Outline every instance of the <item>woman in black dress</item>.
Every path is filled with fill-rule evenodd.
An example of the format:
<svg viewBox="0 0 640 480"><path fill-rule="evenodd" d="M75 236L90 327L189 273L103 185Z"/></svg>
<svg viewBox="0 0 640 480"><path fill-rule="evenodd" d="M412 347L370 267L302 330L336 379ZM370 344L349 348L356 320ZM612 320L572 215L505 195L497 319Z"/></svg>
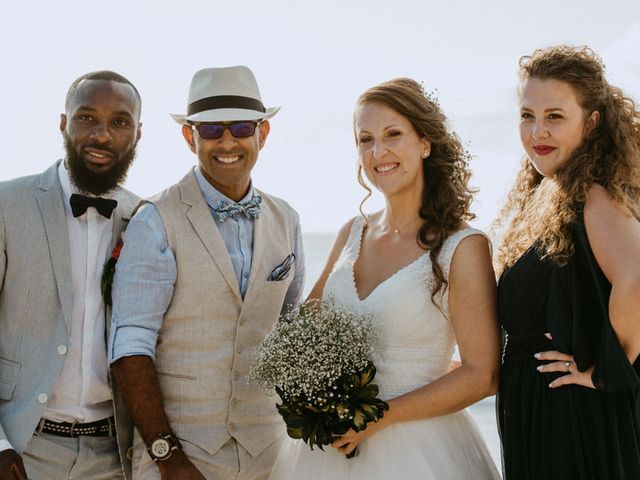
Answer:
<svg viewBox="0 0 640 480"><path fill-rule="evenodd" d="M590 49L561 46L540 50L520 59L520 135L527 154L503 212L502 221L507 227L499 253L500 270L499 295L500 320L506 336L498 400L499 423L504 457L505 480L576 479L640 479L640 272L640 114L633 101L606 81L602 62Z"/></svg>

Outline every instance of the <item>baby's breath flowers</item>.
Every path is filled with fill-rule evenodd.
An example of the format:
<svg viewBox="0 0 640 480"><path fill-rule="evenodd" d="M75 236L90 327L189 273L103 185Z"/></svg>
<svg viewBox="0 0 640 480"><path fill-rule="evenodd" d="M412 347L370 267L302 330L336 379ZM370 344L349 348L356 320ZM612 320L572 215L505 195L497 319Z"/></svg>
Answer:
<svg viewBox="0 0 640 480"><path fill-rule="evenodd" d="M365 367L372 353L371 343L372 331L370 318L356 315L337 306L332 302L321 303L313 301L301 305L283 316L271 332L259 346L248 378L268 390L278 387L285 397L302 396L318 401L318 397L327 393L327 387L334 385L343 374L353 374Z"/></svg>
<svg viewBox="0 0 640 480"><path fill-rule="evenodd" d="M275 390L283 402L276 407L287 425L288 434L293 438L302 439L312 447L317 444L320 448L332 442L333 436L344 434L350 427L357 431L365 429L368 422L377 421L388 407L386 403L376 398L379 388L371 383L375 375L375 368L370 361L374 334L370 317L356 314L336 305L333 301L314 301L306 302L283 316L270 333L258 347L248 378L268 390Z"/></svg>

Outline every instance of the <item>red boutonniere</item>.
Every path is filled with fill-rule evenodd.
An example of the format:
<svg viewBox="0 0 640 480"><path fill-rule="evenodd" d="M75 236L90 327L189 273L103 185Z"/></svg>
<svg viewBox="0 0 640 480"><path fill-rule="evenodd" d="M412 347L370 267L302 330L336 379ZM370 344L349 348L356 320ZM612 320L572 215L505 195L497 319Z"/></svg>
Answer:
<svg viewBox="0 0 640 480"><path fill-rule="evenodd" d="M104 302L106 306L111 307L112 305L112 286L116 268L116 264L119 258L123 245L123 241L121 238L114 248L109 259L105 262L101 279L101 290Z"/></svg>

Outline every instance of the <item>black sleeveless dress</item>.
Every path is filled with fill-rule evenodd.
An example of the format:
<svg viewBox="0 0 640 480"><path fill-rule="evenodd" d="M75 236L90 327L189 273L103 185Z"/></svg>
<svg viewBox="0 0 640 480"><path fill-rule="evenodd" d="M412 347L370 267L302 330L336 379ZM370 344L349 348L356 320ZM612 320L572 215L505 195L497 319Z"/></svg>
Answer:
<svg viewBox="0 0 640 480"><path fill-rule="evenodd" d="M498 288L500 322L506 334L497 406L500 433L503 450L503 470L505 480L540 480L544 479L581 480L640 480L640 359L631 366L609 321L608 303L611 286L595 261L586 233L581 212L573 228L575 252L568 264L562 267L541 260L535 245L501 276ZM563 373L539 373L535 368L541 363L533 357L534 353L549 350L559 350L573 355L580 371L595 365L593 378L596 390L570 384L552 390L548 384ZM551 332L552 342L544 336L545 332Z"/></svg>

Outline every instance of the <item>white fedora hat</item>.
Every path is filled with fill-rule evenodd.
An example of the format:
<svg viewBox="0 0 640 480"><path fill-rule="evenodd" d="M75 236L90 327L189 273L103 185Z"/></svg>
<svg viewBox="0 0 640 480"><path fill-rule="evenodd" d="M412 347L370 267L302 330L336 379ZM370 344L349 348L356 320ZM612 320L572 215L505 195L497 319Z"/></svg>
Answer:
<svg viewBox="0 0 640 480"><path fill-rule="evenodd" d="M174 120L180 124L184 124L188 122L218 122L269 119L277 113L280 107L265 108L262 102L261 97L255 77L250 69L246 65L220 68L208 68L200 70L194 74L189 90L187 114L171 114Z"/></svg>

